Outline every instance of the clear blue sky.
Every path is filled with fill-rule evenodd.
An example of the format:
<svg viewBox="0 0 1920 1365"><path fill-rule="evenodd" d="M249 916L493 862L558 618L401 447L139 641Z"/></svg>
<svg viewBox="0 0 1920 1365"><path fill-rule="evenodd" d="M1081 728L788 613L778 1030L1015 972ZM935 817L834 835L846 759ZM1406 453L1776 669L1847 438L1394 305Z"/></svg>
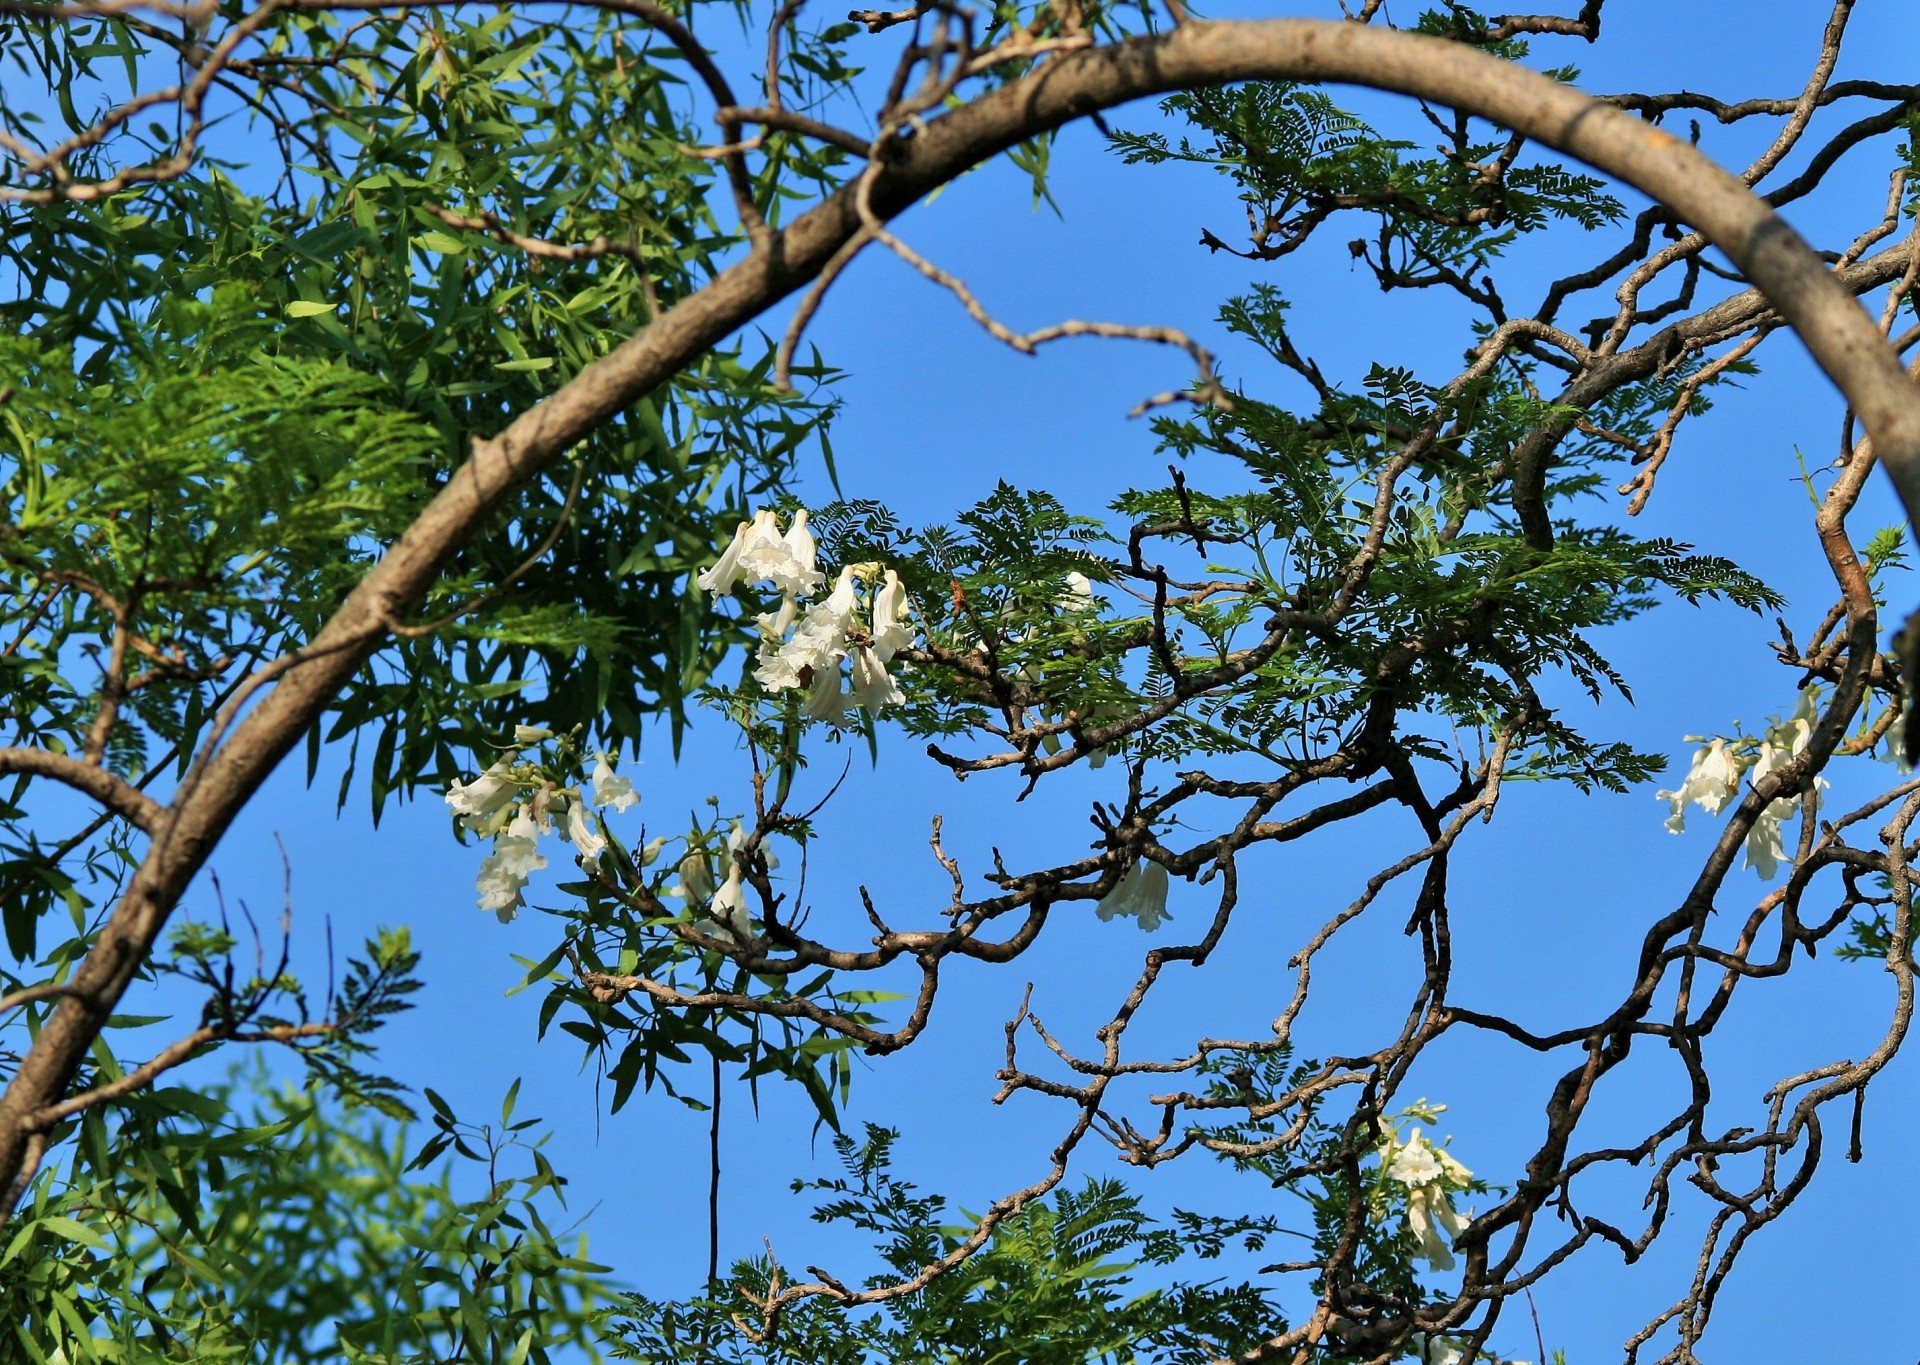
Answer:
<svg viewBox="0 0 1920 1365"><path fill-rule="evenodd" d="M308 792L296 760L263 791L212 860L230 897L278 906L281 838L292 862L296 938L317 977L323 913L344 945L382 923L407 922L424 951L429 988L385 1036L383 1069L484 1118L514 1076L524 1077L521 1113L544 1115L591 1231L594 1255L655 1296L694 1289L704 1260L704 1117L644 1095L609 1119L568 1038L533 1044L538 992L503 998L520 974L508 956L543 957L557 925L534 913L505 928L472 905L479 853L454 843L443 807L427 799L369 828L359 796L334 820L327 777ZM1231 239L1240 211L1225 180L1199 171L1125 169L1081 126L1062 135L1053 186L1065 216L1030 212L1023 176L1001 165L977 173L903 219L902 232L1020 328L1069 316L1181 325L1220 349L1228 378L1297 398L1287 378L1230 347L1211 319L1222 298L1266 279L1293 299L1299 344L1348 381L1376 358L1445 379L1469 339L1437 300L1379 293L1346 259L1343 232L1277 266L1254 266L1195 246L1203 225ZM1121 342L1068 342L1029 360L992 343L951 301L898 263L873 252L835 289L811 336L849 376L836 443L842 488L920 520L944 519L1002 479L1054 489L1082 512L1164 467L1146 427L1123 416L1139 398L1186 380L1178 353ZM1668 837L1650 787L1619 797L1528 786L1509 791L1495 822L1465 843L1453 872L1457 993L1548 1030L1619 992L1644 921L1676 898L1704 855L1710 836ZM904 1127L900 1173L973 1209L1037 1175L1066 1115L1033 1097L990 1108L1003 1024L1032 978L1037 1012L1070 1038L1106 1017L1148 939L1090 916L1051 927L1044 943L1012 969L953 971L929 1035L902 1055L860 1065L850 1115ZM1907 1142L1917 1091L1910 1057L1874 1083L1866 1108L1867 1161L1851 1167L1830 1149L1815 1189L1750 1247L1718 1310L1710 1358L1907 1360L1913 1333L1898 1313L1912 1257ZM1838 400L1787 338L1762 350L1762 375L1687 432L1637 530L1674 535L1741 560L1794 598L1794 620L1823 609L1831 593L1812 548L1794 450L1830 459L1840 422ZM858 761L809 872L816 922L862 938L852 885L863 882L896 921L936 920L945 876L925 852L927 821L938 810L969 867L988 846L1061 850L1084 844L1086 802L1118 785L1119 773L1069 775L1015 810L1016 781L954 783L900 741L885 744L877 771ZM1203 1034L1259 1036L1291 980L1280 968L1302 932L1357 890L1373 837L1406 838L1392 816L1247 865L1248 895L1228 946L1206 970L1163 987L1141 1029L1170 1049ZM1809 0L1665 5L1613 0L1598 50L1547 49L1584 67L1588 90L1695 88L1735 96L1797 92L1828 6ZM1606 642L1639 697L1604 721L1637 746L1685 755L1683 736L1790 709L1793 679L1768 660L1769 628L1729 607L1673 607ZM1754 989L1716 1037L1718 1122L1758 1113L1764 1088L1805 1064L1864 1054L1883 1030L1891 983L1870 968L1825 961ZM786 1184L822 1166L805 1103L763 1087L757 1118L736 1086L726 1128L725 1259L771 1242L784 1261L865 1274L859 1248L810 1224ZM1444 1100L1457 1154L1487 1179L1509 1181L1536 1138L1547 1069L1478 1037L1458 1036L1435 1048L1403 1096ZM1620 1341L1684 1288L1702 1212L1692 1204L1652 1255L1631 1270L1594 1248L1535 1291L1546 1337L1580 1364L1617 1357ZM1387 912L1378 929L1325 961L1302 1048L1375 1046L1397 1025L1399 1000L1418 953ZM645 799L627 826L672 830L711 792L731 811L747 805L746 761L717 724L696 729L678 765L663 741L626 765ZM1841 74L1905 79L1920 47L1920 18L1910 0L1862 0ZM1155 1205L1296 1214L1286 1200L1192 1156L1141 1180ZM1648 1048L1608 1084L1594 1130L1622 1133L1672 1093L1678 1068ZM1801 223L1824 243L1879 216L1888 165L1870 154L1851 159L1821 202L1839 215ZM1534 267L1595 258L1597 245L1553 237ZM1494 1346L1533 1358L1532 1330L1510 1313ZM1175 885L1177 924L1200 917L1199 891ZM1732 160L1751 146L1709 128L1707 147ZM1636 1224L1638 1195L1622 1185L1612 1221ZM1760 883L1738 873L1723 904L1731 914ZM1895 519L1878 488L1862 529ZM804 484L817 501L831 496L819 469ZM1106 1169L1089 1143L1080 1170ZM1232 475L1199 464L1191 481ZM1351 107L1387 107L1355 92Z"/></svg>

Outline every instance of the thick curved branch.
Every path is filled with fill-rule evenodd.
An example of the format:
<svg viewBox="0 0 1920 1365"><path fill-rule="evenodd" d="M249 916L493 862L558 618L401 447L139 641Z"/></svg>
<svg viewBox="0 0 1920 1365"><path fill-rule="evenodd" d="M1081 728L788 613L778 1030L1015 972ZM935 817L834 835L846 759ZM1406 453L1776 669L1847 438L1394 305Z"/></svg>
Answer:
<svg viewBox="0 0 1920 1365"><path fill-rule="evenodd" d="M15 773L46 777L64 784L95 800L148 834L154 834L164 819L165 809L135 786L102 767L42 749L29 747L0 747L0 774Z"/></svg>

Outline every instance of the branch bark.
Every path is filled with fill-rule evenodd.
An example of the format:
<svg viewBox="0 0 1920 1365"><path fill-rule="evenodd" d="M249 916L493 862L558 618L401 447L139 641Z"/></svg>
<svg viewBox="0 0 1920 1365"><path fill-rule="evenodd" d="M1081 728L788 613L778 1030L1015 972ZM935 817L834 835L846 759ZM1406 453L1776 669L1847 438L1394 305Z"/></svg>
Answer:
<svg viewBox="0 0 1920 1365"><path fill-rule="evenodd" d="M154 834L164 818L165 809L135 786L101 766L39 748L18 746L0 748L0 774L17 773L50 778L89 796L148 834Z"/></svg>

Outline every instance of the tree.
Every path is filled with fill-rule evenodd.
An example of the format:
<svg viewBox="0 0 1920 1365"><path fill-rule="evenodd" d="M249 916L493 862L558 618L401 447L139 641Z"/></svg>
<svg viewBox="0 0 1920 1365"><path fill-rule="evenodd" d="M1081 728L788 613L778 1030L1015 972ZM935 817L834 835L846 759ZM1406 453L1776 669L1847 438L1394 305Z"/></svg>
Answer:
<svg viewBox="0 0 1920 1365"><path fill-rule="evenodd" d="M26 1043L0 1100L0 1168L32 1248L90 1236L84 1216L163 1217L91 1185L160 1159L168 1188L229 1149L254 1153L312 1118L180 1102L110 1151L105 1109L167 1104L143 1091L172 1068L233 1041L285 1044L346 1102L402 1114L398 1091L367 1068L368 1033L413 983L405 941L376 937L317 1011L283 972L235 968L233 927L168 923L233 816L296 745L345 744L372 801L444 788L467 833L489 840L482 903L510 915L556 826L581 862L564 939L527 980L550 988L543 1014L609 1060L613 1105L671 1078L692 1052L803 1086L833 1123L849 1052L908 1048L938 1008L943 961L1013 962L1084 902L1157 933L1170 876L1218 895L1210 924L1155 947L1089 1055L1023 1011L1010 1027L1004 1085L1057 1097L1069 1117L1047 1171L950 1236L885 1174L885 1135L848 1145L836 1213L886 1241L890 1271L862 1286L750 1266L692 1307L635 1302L624 1346L640 1354L923 1351L933 1323L977 1312L1029 1328L1051 1286L1144 1237L1123 1191L1063 1187L1075 1147L1096 1131L1142 1168L1208 1149L1310 1200L1314 1249L1272 1288L1183 1286L1087 1320L1054 1359L1106 1351L1354 1360L1483 1353L1507 1300L1590 1244L1637 1256L1660 1234L1680 1167L1717 1207L1697 1277L1666 1316L1687 1359L1734 1255L1812 1176L1823 1107L1861 1093L1903 1038L1911 993L1907 828L1920 807L1907 780L1822 823L1821 776L1834 759L1897 745L1903 660L1880 644L1881 579L1903 542L1847 525L1875 464L1920 510L1920 397L1902 364L1917 264L1908 179L1915 87L1832 78L1853 4L1838 0L1799 96L1731 102L1686 93L1591 97L1524 64L1529 39L1599 39L1601 0L1572 16L1484 17L1451 3L1398 32L1373 0L1342 21L1229 21L1058 4L980 14L933 2L818 27L791 3L770 14L758 103L743 103L686 9L612 0L548 23L504 9L337 0L133 6L5 3L9 60L48 96L5 106L8 303L5 665L17 737L6 750L8 996ZM1574 725L1555 688L1627 689L1594 638L1671 598L1783 609L1760 576L1672 540L1636 537L1594 493L1628 460L1628 512L1646 504L1680 429L1775 330L1793 329L1847 398L1847 437L1814 525L1836 604L1778 645L1800 704L1760 733L1709 737L1671 801L1726 820L1684 900L1650 905L1628 989L1600 1016L1549 1035L1457 1002L1450 957L1449 862L1517 777L1620 790L1653 778L1663 758ZM1219 320L1308 386L1299 408L1221 381L1204 346L1172 327L1071 323L1019 335L888 225L983 159L1010 155L1044 192L1052 133L1153 95L1188 132L1110 130L1123 157L1219 167L1246 203L1249 239L1202 243L1271 263L1357 216L1352 255L1384 289L1449 291L1473 327L1465 369L1437 380L1385 363L1341 380L1294 344L1283 294L1258 281ZM849 260L869 246L900 254L1017 350L1087 333L1182 348L1198 378L1148 407L1169 453L1232 461L1235 482L1140 487L1098 521L1011 483L946 527L911 528L855 496L803 515L780 491L802 450L830 456L831 364L799 356L807 325ZM914 929L870 902L871 943L811 933L775 853L806 848L831 744L906 731L957 776L998 773L1034 786L1105 762L1093 854L971 874L934 837L952 899ZM1171 962L1204 963L1232 922L1247 858L1391 807L1417 830L1293 956L1294 992L1269 1037L1198 1041L1175 1059L1129 1054L1127 1027ZM1867 1059L1787 1081L1757 1127L1710 1130L1702 1048L1736 989L1847 933L1899 983L1886 1041ZM1457 1029L1565 1060L1525 1171L1490 1185L1428 1139L1436 1113L1395 1099L1422 1050ZM635 848L619 832L630 791L610 760L657 710L684 724L696 699L742 731L757 773L745 817ZM1294 1055L1314 954L1406 881L1421 979L1391 1039L1319 1061ZM1692 1084L1684 1106L1638 1145L1582 1147L1594 1085L1651 1039L1674 1050ZM1822 258L1777 217L1865 145L1894 172L1884 218ZM206 992L201 1026L136 1064L103 1041L130 986L165 971ZM542 1351L576 1333L572 1307L500 1309L454 1274L464 1351ZM1621 229L1527 313L1508 306L1501 253L1527 234ZM178 1291L148 1317L127 1279L32 1326L79 1351L95 1315L172 1350ZM1778 123L1773 143L1737 176L1658 126L1678 110ZM1632 1232L1580 1211L1583 1172L1651 1160L1652 1221ZM1318 83L1349 82L1419 97L1436 156L1347 112ZM845 126L869 50L898 47L869 125ZM100 806L73 835L42 834L54 786ZM1727 932L1741 851L1773 890ZM1816 111L1856 98L1874 111L1805 147ZM1168 1087L1139 1124L1117 1098L1138 1075ZM1562 309L1609 284L1618 308L1569 329ZM917 967L904 1013L861 978ZM1610 186L1551 158L1580 160L1654 201L1630 216ZM1066 1071L1031 1071L1015 1047L1028 1024ZM740 334L799 294L779 340ZM370 1355L431 1349L405 1333L352 1346ZM1260 1239L1262 1224L1231 1220L1192 1237ZM429 1163L463 1131L437 1106ZM73 936L44 948L41 925L64 905ZM82 1286L114 1273L111 1253L73 1271ZM22 1293L53 1296L47 1250ZM1467 1222L1455 1199L1499 1196Z"/></svg>

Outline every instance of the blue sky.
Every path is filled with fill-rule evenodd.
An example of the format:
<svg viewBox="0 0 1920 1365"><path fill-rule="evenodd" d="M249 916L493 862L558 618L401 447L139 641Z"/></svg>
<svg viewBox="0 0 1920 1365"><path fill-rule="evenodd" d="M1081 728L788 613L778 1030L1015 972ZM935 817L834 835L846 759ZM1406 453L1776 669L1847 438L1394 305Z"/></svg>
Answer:
<svg viewBox="0 0 1920 1365"><path fill-rule="evenodd" d="M594 1255L655 1296L694 1289L704 1262L704 1116L644 1095L610 1118L567 1037L533 1045L538 992L504 997L520 975L509 955L538 959L553 945L556 922L533 913L504 928L472 905L479 851L456 844L437 802L392 809L374 832L358 796L334 819L328 774L308 791L296 758L236 823L212 861L229 896L278 907L283 840L293 869L294 932L309 976L318 976L324 914L343 945L386 923L408 923L424 952L428 989L385 1036L382 1068L483 1118L519 1075L522 1114L542 1114L555 1135L549 1151L589 1218ZM1203 225L1232 241L1240 211L1226 180L1195 169L1127 169L1082 125L1061 136L1053 185L1063 216L1031 211L1024 176L1004 165L985 168L903 218L900 231L1020 329L1070 316L1182 326L1221 352L1225 376L1269 396L1299 398L1298 383L1231 345L1212 319L1222 299L1260 279L1289 296L1300 346L1350 382L1374 359L1445 379L1470 339L1439 300L1380 292L1347 258L1342 231L1277 266L1255 266L1196 246ZM848 376L835 443L841 487L918 521L943 520L1004 478L1053 490L1087 513L1165 468L1147 425L1124 417L1134 402L1188 378L1179 353L1127 342L1067 341L1029 359L995 344L947 297L898 262L872 251L835 288L810 337ZM1681 839L1665 834L1651 788L1613 797L1531 785L1510 790L1496 820L1464 843L1453 872L1457 995L1545 1029L1572 1022L1622 989L1642 924L1681 893L1710 844L1707 821ZM1125 924L1060 923L1013 969L954 970L928 1036L900 1056L860 1064L849 1117L901 1126L900 1173L974 1210L1039 1173L1067 1115L1031 1096L991 1108L1004 1023L1033 979L1035 1008L1057 1033L1082 1040L1108 1014L1149 940ZM1782 1323L1814 1323L1823 1355L1874 1361L1911 1349L1896 1314L1820 1309L1899 1302L1912 1258L1905 1132L1917 1095L1912 1065L1901 1062L1874 1083L1866 1108L1867 1160L1849 1167L1834 1133L1814 1191L1750 1246L1718 1309L1710 1357L1777 1358ZM1840 404L1789 337L1760 352L1761 375L1686 430L1637 532L1672 535L1736 558L1792 597L1794 622L1824 610L1831 593L1813 545L1795 452L1831 459ZM857 882L898 920L932 919L946 892L924 841L934 811L969 867L992 845L1040 852L1084 845L1086 803L1115 789L1119 773L1072 774L1015 808L1016 781L955 783L892 735L875 769L858 759L809 872L817 919L858 940ZM1355 894L1384 838L1406 843L1409 821L1393 814L1247 865L1249 895L1225 952L1162 988L1140 1029L1168 1049L1202 1034L1260 1036L1291 982L1280 967L1304 930ZM1695 88L1733 96L1797 92L1828 7L1805 0L1669 5L1613 0L1600 47L1549 46L1550 60L1580 63L1588 90ZM1791 709L1793 677L1770 662L1771 626L1726 606L1671 607L1604 642L1637 694L1595 721L1639 746L1685 756L1685 737ZM1720 1125L1752 1121L1767 1085L1796 1069L1869 1051L1884 1027L1891 984L1873 968L1824 960L1746 994L1714 1043ZM736 1085L725 1128L725 1259L771 1243L784 1261L864 1274L861 1248L808 1222L786 1185L830 1160L804 1102L763 1087L757 1117ZM1480 1175L1509 1181L1536 1138L1547 1069L1474 1036L1436 1046L1402 1095L1445 1101L1456 1152ZM1581 1364L1616 1356L1621 1340L1679 1293L1697 1253L1698 1205L1634 1268L1593 1249L1535 1290L1547 1343ZM1301 1047L1377 1045L1394 1029L1417 956L1391 912L1322 963ZM729 812L747 805L747 761L717 724L696 727L678 764L663 739L625 764L645 800L627 819L674 831L712 793ZM1155 1206L1297 1214L1285 1198L1192 1156L1139 1181ZM1906 0L1862 0L1840 74L1902 79L1920 45L1920 17ZM1879 216L1888 164L1873 151L1846 161L1817 208L1788 214L1824 246ZM1624 1136L1672 1091L1678 1068L1645 1049L1614 1078L1592 1124ZM1543 272L1600 254L1575 236L1546 236L1521 268ZM1532 1359L1531 1328L1510 1314L1494 1345ZM1752 151L1750 137L1709 128L1704 145L1726 161ZM1744 871L1731 882L1722 913L1743 913L1761 885ZM1878 486L1854 523L1863 532L1896 517ZM1343 91L1348 107L1402 120L1404 105ZM1840 781L1864 792L1891 771L1860 760ZM1175 885L1176 925L1200 918L1200 891ZM1609 1221L1635 1225L1637 1194L1621 1186ZM1197 487L1233 474L1197 461L1187 474ZM803 493L830 497L821 469L806 471ZM1122 128L1151 118L1141 109L1111 117ZM1082 1172L1108 1169L1091 1145Z"/></svg>

